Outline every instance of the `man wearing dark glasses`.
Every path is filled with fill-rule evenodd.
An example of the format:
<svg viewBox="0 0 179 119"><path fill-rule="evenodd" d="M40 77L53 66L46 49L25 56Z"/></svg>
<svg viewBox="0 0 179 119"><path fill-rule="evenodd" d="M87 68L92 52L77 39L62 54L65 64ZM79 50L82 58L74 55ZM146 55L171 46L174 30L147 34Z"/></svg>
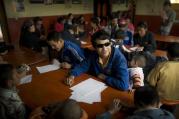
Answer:
<svg viewBox="0 0 179 119"><path fill-rule="evenodd" d="M66 80L66 84L71 86L73 84L74 80L75 77L79 75L88 71L91 74L103 80L109 85L118 89L122 90L126 90L128 89L129 81L129 76L127 68L127 63L125 58L121 52L120 53L119 49L112 47L111 40L110 42L110 37L106 32L101 30L101 31L96 32L92 37L92 44L95 50L88 54L89 56L79 65L72 69L69 76Z"/></svg>

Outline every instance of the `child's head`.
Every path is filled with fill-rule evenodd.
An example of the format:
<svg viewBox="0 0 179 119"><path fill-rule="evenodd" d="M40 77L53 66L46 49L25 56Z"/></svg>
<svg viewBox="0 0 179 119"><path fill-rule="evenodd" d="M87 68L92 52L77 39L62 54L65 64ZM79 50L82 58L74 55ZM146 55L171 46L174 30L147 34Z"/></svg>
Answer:
<svg viewBox="0 0 179 119"><path fill-rule="evenodd" d="M142 21L137 24L137 28L138 32L141 37L145 36L148 29L148 27L147 22Z"/></svg>
<svg viewBox="0 0 179 119"><path fill-rule="evenodd" d="M69 99L65 101L61 104L57 106L56 107L52 113L51 119L87 119L88 117L86 113L75 100L74 100Z"/></svg>
<svg viewBox="0 0 179 119"><path fill-rule="evenodd" d="M129 67L141 67L142 68L146 66L146 58L144 54L142 53L144 52L135 52L131 54L131 57L129 61Z"/></svg>
<svg viewBox="0 0 179 119"><path fill-rule="evenodd" d="M49 44L52 48L53 49L58 50L56 51L60 51L63 47L64 43L63 37L62 39L62 34L58 32L52 32L48 34L47 40Z"/></svg>
<svg viewBox="0 0 179 119"><path fill-rule="evenodd" d="M126 36L126 35L125 31L119 29L119 30L116 31L115 36L115 40L118 41L123 41Z"/></svg>
<svg viewBox="0 0 179 119"><path fill-rule="evenodd" d="M172 60L178 60L179 58L179 43L172 43L168 46L167 51L168 55L167 53L169 59Z"/></svg>
<svg viewBox="0 0 179 119"><path fill-rule="evenodd" d="M137 108L141 108L152 107L159 107L159 96L157 91L154 87L148 86L142 86L144 87L139 87L135 90L134 95L134 103Z"/></svg>
<svg viewBox="0 0 179 119"><path fill-rule="evenodd" d="M5 88L12 88L19 84L20 81L17 77L17 73L14 67L10 64L0 64L0 87Z"/></svg>

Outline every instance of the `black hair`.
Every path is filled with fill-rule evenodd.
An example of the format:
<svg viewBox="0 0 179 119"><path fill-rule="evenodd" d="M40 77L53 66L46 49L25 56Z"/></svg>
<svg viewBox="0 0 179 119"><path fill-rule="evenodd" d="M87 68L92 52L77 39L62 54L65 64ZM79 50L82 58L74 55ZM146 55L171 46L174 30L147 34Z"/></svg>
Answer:
<svg viewBox="0 0 179 119"><path fill-rule="evenodd" d="M64 17L58 17L57 20L58 23L62 23L62 22L64 19Z"/></svg>
<svg viewBox="0 0 179 119"><path fill-rule="evenodd" d="M39 21L42 21L42 18L38 17L34 17L33 20L35 24Z"/></svg>
<svg viewBox="0 0 179 119"><path fill-rule="evenodd" d="M108 33L103 30L101 30L97 31L97 32L93 34L91 41L94 48L96 47L96 41L99 40L104 40L109 39L107 40L111 41L110 36Z"/></svg>
<svg viewBox="0 0 179 119"><path fill-rule="evenodd" d="M163 6L171 6L171 4L170 0L166 0L163 4Z"/></svg>
<svg viewBox="0 0 179 119"><path fill-rule="evenodd" d="M97 25L97 27L100 23L97 17L93 17L92 19L91 17L91 22Z"/></svg>
<svg viewBox="0 0 179 119"><path fill-rule="evenodd" d="M67 15L68 18L74 14L70 13Z"/></svg>
<svg viewBox="0 0 179 119"><path fill-rule="evenodd" d="M123 39L128 35L124 32L126 31L124 31L120 29L116 31L115 34L114 38L117 39L122 38Z"/></svg>
<svg viewBox="0 0 179 119"><path fill-rule="evenodd" d="M13 78L13 65L9 64L0 64L0 87L7 87L6 81L8 80L12 80Z"/></svg>
<svg viewBox="0 0 179 119"><path fill-rule="evenodd" d="M83 113L83 111L79 104L74 100L70 99L67 99L69 100L65 100L59 107L57 107L55 112L54 113L53 118L56 119L80 119L82 117Z"/></svg>
<svg viewBox="0 0 179 119"><path fill-rule="evenodd" d="M147 22L144 21L140 21L137 25L137 27L141 28L145 28L146 30L148 27Z"/></svg>
<svg viewBox="0 0 179 119"><path fill-rule="evenodd" d="M157 90L153 87L148 85L146 86L140 87L135 90L134 95L134 103L136 107L140 108L144 108L148 106L153 106L158 105L160 100L159 101L159 96Z"/></svg>
<svg viewBox="0 0 179 119"><path fill-rule="evenodd" d="M47 41L56 41L63 40L62 35L61 33L57 32L50 32L47 37Z"/></svg>
<svg viewBox="0 0 179 119"><path fill-rule="evenodd" d="M135 60L133 61L139 61L140 62L140 66L138 67L142 67L142 68L146 66L147 58L146 57L146 53L143 51L139 52L133 52L130 54L129 61Z"/></svg>
<svg viewBox="0 0 179 119"><path fill-rule="evenodd" d="M167 51L170 56L170 57L175 58L179 58L179 43L172 43L168 45Z"/></svg>

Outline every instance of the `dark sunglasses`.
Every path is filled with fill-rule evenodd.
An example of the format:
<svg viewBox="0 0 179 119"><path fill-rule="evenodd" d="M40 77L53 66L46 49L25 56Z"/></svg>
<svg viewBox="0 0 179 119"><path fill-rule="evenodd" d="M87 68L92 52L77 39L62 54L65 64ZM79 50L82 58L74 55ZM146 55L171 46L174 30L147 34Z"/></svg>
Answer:
<svg viewBox="0 0 179 119"><path fill-rule="evenodd" d="M101 44L96 44L96 48L103 48L103 46L107 47L112 43L108 42L107 43Z"/></svg>

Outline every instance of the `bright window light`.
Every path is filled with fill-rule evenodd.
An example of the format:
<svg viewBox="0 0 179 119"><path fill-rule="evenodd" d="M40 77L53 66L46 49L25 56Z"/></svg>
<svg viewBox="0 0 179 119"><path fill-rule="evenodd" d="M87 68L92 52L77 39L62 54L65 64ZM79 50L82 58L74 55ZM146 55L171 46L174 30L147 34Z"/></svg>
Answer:
<svg viewBox="0 0 179 119"><path fill-rule="evenodd" d="M172 4L173 3L179 3L179 0L170 0Z"/></svg>

